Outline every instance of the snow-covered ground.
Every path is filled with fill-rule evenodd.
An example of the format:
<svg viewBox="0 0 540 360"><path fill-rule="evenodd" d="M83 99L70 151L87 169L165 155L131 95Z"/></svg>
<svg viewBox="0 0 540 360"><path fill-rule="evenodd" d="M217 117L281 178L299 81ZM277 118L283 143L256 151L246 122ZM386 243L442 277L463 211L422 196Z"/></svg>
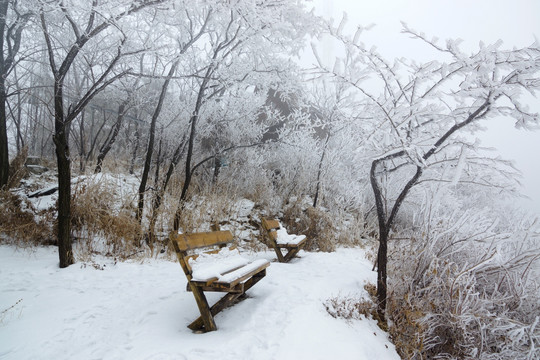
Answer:
<svg viewBox="0 0 540 360"><path fill-rule="evenodd" d="M300 253L301 257L286 264L272 262L264 279L248 291L248 298L217 315L216 320L218 331L204 334L194 334L185 326L199 315L193 296L186 290L186 280L179 263L165 260L114 263L111 259L102 258L90 263L79 262L66 269L59 269L56 247L23 250L0 245L0 360L45 359L176 359L356 359L400 359L386 334L371 320L346 320L329 316L323 304L327 299L340 295L364 296L364 283L376 281L370 265L360 249L340 249L334 253ZM244 256L274 259L273 252L243 254ZM209 294L209 301L215 301L217 294Z"/></svg>

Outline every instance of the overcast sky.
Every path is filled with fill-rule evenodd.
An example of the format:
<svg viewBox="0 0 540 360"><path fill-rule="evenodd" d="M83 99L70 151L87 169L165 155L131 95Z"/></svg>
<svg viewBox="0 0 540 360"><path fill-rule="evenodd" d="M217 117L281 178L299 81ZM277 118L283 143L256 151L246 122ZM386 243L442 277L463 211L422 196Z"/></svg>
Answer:
<svg viewBox="0 0 540 360"><path fill-rule="evenodd" d="M354 33L357 24L364 26L375 24L374 28L363 34L363 41L368 45L376 45L379 52L389 59L399 56L413 57L419 60L426 60L425 46L400 33L402 20L411 28L425 33L430 37L435 36L443 40L449 38L459 38L463 40L462 49L468 51L477 49L479 41L486 43L493 43L500 39L503 41L503 48L521 47L533 44L535 36L540 39L540 0L378 0L374 1L344 0L314 0L313 4L316 14L329 18L334 17L336 24L340 22L343 12L347 13L349 33ZM523 193L531 198L522 204L540 214L540 131L533 132L515 129L511 121L502 119L491 122L485 134L479 135L483 146L495 147L503 158L514 160L517 167L523 174ZM326 44L318 48L322 59L329 61L334 57L332 45ZM540 112L540 98L532 100L531 107Z"/></svg>

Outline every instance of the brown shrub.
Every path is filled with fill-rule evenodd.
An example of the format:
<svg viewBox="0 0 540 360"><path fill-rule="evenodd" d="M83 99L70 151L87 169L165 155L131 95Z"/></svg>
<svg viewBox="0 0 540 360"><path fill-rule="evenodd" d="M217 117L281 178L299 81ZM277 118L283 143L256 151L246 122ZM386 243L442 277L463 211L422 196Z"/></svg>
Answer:
<svg viewBox="0 0 540 360"><path fill-rule="evenodd" d="M423 311L408 300L408 296L398 299L395 297L389 297L387 304L387 316L391 321L391 325L388 330L398 353L404 359L412 359L421 358L424 353L424 342L425 326L422 321L425 315Z"/></svg>
<svg viewBox="0 0 540 360"><path fill-rule="evenodd" d="M377 319L376 302L375 303L376 295L376 288L374 284L368 283L363 286L370 298L366 299L360 296L355 296L351 295L345 296L336 296L329 299L323 304L330 315L336 318L342 318L348 320L354 320L352 319L360 320L363 318L370 318Z"/></svg>
<svg viewBox="0 0 540 360"><path fill-rule="evenodd" d="M331 216L317 208L310 207L303 209L302 204L298 201L286 209L282 220L288 232L292 234L302 234L306 235L307 239L304 249L310 251L316 251L331 252L335 251L335 247L337 242L337 232L334 224L334 220Z"/></svg>
<svg viewBox="0 0 540 360"><path fill-rule="evenodd" d="M16 187L20 184L21 180L28 175L28 171L25 166L25 162L28 154L28 148L24 147L21 152L18 153L13 159L10 164L9 171L8 181L6 189L10 189Z"/></svg>
<svg viewBox="0 0 540 360"><path fill-rule="evenodd" d="M52 228L49 224L53 223L53 213L49 211L43 211L38 215L30 203L23 200L20 196L7 191L0 191L0 202L2 206L0 210L0 233L5 235L10 242L20 246L28 246L42 244L54 244L56 240L53 234Z"/></svg>
<svg viewBox="0 0 540 360"><path fill-rule="evenodd" d="M88 183L75 187L72 197L71 210L72 214L71 223L73 232L79 240L85 240L86 250L93 252L100 252L120 256L126 256L134 252L135 247L139 245L142 232L140 225L133 215L133 209L123 206L117 207L117 196L112 188L103 183ZM104 240L104 248L98 249L98 239Z"/></svg>

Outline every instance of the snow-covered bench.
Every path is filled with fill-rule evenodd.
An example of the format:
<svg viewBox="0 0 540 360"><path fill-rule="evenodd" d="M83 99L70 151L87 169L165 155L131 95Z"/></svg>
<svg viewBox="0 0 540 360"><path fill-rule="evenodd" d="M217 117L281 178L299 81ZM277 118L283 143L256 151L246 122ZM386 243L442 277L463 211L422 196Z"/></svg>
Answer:
<svg viewBox="0 0 540 360"><path fill-rule="evenodd" d="M267 238L271 247L273 247L276 253L279 262L288 262L299 252L306 242L306 235L296 235L288 234L286 230L280 225L279 220L262 218L261 223ZM287 249L287 253L284 255L280 249Z"/></svg>
<svg viewBox="0 0 540 360"><path fill-rule="evenodd" d="M193 293L201 315L187 327L198 332L204 332L218 330L213 317L219 312L234 302L250 288L266 275L266 269L269 265L269 261L264 259L251 262L241 257L234 247L226 247L232 242L233 237L230 231L215 231L202 233L182 234L171 233L170 239L175 249L179 262L188 280L187 289ZM227 293L210 308L204 292L206 291L222 292ZM211 247L216 249L196 254L190 254L196 249L209 248Z"/></svg>

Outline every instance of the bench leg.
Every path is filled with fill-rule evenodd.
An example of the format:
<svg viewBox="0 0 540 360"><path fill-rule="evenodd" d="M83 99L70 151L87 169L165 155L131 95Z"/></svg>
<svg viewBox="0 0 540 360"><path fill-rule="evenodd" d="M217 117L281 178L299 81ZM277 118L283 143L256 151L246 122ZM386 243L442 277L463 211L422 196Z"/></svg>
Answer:
<svg viewBox="0 0 540 360"><path fill-rule="evenodd" d="M266 274L266 270L264 270L259 273L255 275L244 283L245 292L238 293L228 293L212 306L209 310L212 321L215 327L215 323L212 316L214 316L243 296L244 296L246 291L262 279ZM204 332L216 330L216 328L212 330L206 330L209 329L204 322L202 311L200 316L190 324L188 326L191 330L196 331L204 331ZM193 285L191 289L196 288L202 293L204 292L199 288ZM203 297L206 299L203 293Z"/></svg>
<svg viewBox="0 0 540 360"><path fill-rule="evenodd" d="M288 262L293 258L297 255L296 254L302 249L299 247L289 249L285 255L284 255L279 247L275 246L274 248L279 262Z"/></svg>
<svg viewBox="0 0 540 360"><path fill-rule="evenodd" d="M274 248L279 262L285 262L285 260L280 248L276 245L274 245Z"/></svg>
<svg viewBox="0 0 540 360"><path fill-rule="evenodd" d="M209 310L209 315L214 328L207 327L205 319L201 311L201 315L187 327L194 331L198 331L202 330L205 332L217 330L213 317L225 308L231 304L239 297L244 293L228 293L212 306ZM202 290L198 289L200 290L202 294Z"/></svg>
<svg viewBox="0 0 540 360"><path fill-rule="evenodd" d="M191 289L194 296L201 315L198 319L201 319L201 326L195 329L191 328L191 325L187 327L193 330L200 330L204 326L204 332L210 331L214 331L218 329L216 325L210 308L209 307L208 302L204 293L199 287L190 284Z"/></svg>
<svg viewBox="0 0 540 360"><path fill-rule="evenodd" d="M290 249L286 255L285 254L284 261L286 262L290 261L293 257L294 258L299 251L301 249L298 247L296 248Z"/></svg>

